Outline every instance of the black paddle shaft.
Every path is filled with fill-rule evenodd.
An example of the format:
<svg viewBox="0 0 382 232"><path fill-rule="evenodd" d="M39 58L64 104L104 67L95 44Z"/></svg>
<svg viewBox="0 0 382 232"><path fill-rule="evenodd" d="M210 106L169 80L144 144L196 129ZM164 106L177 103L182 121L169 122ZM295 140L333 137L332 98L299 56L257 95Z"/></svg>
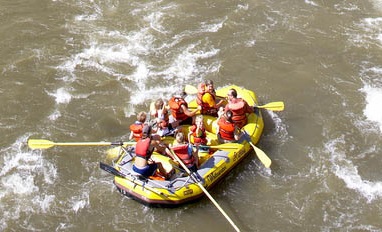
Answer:
<svg viewBox="0 0 382 232"><path fill-rule="evenodd" d="M125 175L113 167L102 162L100 162L100 168L105 171L113 175L120 177L125 177Z"/></svg>

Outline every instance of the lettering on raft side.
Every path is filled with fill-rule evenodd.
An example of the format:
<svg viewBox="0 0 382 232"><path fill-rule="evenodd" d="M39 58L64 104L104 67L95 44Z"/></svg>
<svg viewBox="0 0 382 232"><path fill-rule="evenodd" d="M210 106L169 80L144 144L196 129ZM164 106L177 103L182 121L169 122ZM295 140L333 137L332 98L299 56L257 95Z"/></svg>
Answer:
<svg viewBox="0 0 382 232"><path fill-rule="evenodd" d="M244 151L246 150L243 149L239 150L240 151L234 153L233 158L233 162L236 162L244 156L246 152Z"/></svg>
<svg viewBox="0 0 382 232"><path fill-rule="evenodd" d="M206 178L210 183L211 181L211 183L221 175L227 168L225 165L224 167L223 167L220 169L216 171L209 174Z"/></svg>
<svg viewBox="0 0 382 232"><path fill-rule="evenodd" d="M206 178L210 183L212 183L223 173L227 170L227 166L225 165L218 170L209 174ZM245 149L241 149L237 152L234 152L233 159L233 161L234 163L241 159L246 153Z"/></svg>
<svg viewBox="0 0 382 232"><path fill-rule="evenodd" d="M185 196L193 194L193 189L190 189L186 190L182 193L184 193L184 197Z"/></svg>

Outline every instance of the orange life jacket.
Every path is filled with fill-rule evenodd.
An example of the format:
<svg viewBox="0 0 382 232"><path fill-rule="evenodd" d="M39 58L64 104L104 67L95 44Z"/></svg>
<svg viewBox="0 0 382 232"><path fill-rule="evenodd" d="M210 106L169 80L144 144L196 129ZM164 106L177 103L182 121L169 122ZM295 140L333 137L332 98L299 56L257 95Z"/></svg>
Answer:
<svg viewBox="0 0 382 232"><path fill-rule="evenodd" d="M137 141L136 146L135 152L137 156L145 159L148 160L151 156L154 150L154 147L149 145L151 145L151 138L144 138L146 139L141 139Z"/></svg>
<svg viewBox="0 0 382 232"><path fill-rule="evenodd" d="M207 143L206 135L206 131L205 128L203 128L201 129L202 133L203 134L199 135L196 133L196 129L197 129L196 125L193 125L190 129L190 130L192 133L192 135L194 139L194 144L198 145L202 144L200 145L206 145Z"/></svg>
<svg viewBox="0 0 382 232"><path fill-rule="evenodd" d="M219 133L222 139L227 140L231 140L229 141L235 140L234 134L235 130L235 124L228 121L223 117L221 117L218 122L219 128Z"/></svg>
<svg viewBox="0 0 382 232"><path fill-rule="evenodd" d="M237 98L237 101L233 103L232 102L228 103L228 109L232 111L233 114L232 119L235 124L240 128L244 126L247 122L247 118L246 114L245 107L246 102L242 99L241 98Z"/></svg>
<svg viewBox="0 0 382 232"><path fill-rule="evenodd" d="M188 106L187 102L183 99L182 98L172 97L169 101L169 106L171 110L172 116L177 120L186 120L188 117L183 111L181 107L181 105L185 105L187 108Z"/></svg>
<svg viewBox="0 0 382 232"><path fill-rule="evenodd" d="M141 137L142 139L142 135L143 125L144 127L143 123L136 121L135 123L130 125L130 130L133 134L133 139L134 137L135 141L138 141Z"/></svg>
<svg viewBox="0 0 382 232"><path fill-rule="evenodd" d="M192 147L187 144L181 144L173 147L172 148L172 149L178 157L182 160L184 164L188 167L193 165L195 161L194 157L192 154Z"/></svg>

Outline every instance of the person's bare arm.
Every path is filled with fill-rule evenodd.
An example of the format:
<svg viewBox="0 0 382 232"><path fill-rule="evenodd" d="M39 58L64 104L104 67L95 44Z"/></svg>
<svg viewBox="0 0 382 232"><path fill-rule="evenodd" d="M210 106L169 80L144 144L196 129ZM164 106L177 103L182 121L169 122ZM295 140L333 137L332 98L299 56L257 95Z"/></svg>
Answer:
<svg viewBox="0 0 382 232"><path fill-rule="evenodd" d="M202 107L198 106L195 110L191 111L184 105L181 105L181 107L183 111L188 117L192 117L195 116L200 109Z"/></svg>

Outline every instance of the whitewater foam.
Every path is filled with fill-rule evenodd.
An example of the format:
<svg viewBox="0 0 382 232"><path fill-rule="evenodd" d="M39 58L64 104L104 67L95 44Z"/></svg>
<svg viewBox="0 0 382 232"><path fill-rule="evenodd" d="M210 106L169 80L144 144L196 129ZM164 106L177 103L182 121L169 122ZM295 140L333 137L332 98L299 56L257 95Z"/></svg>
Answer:
<svg viewBox="0 0 382 232"><path fill-rule="evenodd" d="M56 174L56 170L52 164L44 160L40 152L25 152L25 142L29 135L26 135L19 138L10 146L1 150L2 156L2 166L0 172L0 198L1 202L0 206L3 216L0 220L0 230L7 228L8 221L17 221L22 215L34 212L44 212L48 211L54 199L53 195L44 193L44 189L41 189L37 183L42 180L49 185L54 183L57 177Z"/></svg>
<svg viewBox="0 0 382 232"><path fill-rule="evenodd" d="M55 196L53 195L45 195L43 196L35 196L32 201L36 207L40 207L40 208L43 213L47 213L55 199Z"/></svg>
<svg viewBox="0 0 382 232"><path fill-rule="evenodd" d="M55 98L55 102L58 104L67 104L71 101L72 97L72 96L68 91L66 88L62 87L58 89L57 89L55 93L49 93L47 94Z"/></svg>
<svg viewBox="0 0 382 232"><path fill-rule="evenodd" d="M365 33L354 34L356 35L351 35L352 38L355 43L362 47L369 47L369 46L374 44L380 47L382 47L382 17L377 17L375 18L364 18L358 25L358 27Z"/></svg>
<svg viewBox="0 0 382 232"><path fill-rule="evenodd" d="M357 166L348 158L347 158L343 147L346 147L346 144L344 136L331 140L325 144L325 148L330 155L331 163L332 161L333 166L332 166L334 174L339 178L343 180L347 187L354 190L358 192L370 202L378 198L382 197L382 182L378 181L374 182L362 179L361 175L358 172Z"/></svg>
<svg viewBox="0 0 382 232"><path fill-rule="evenodd" d="M313 1L309 0L305 0L305 3L313 6L318 6L318 4Z"/></svg>
<svg viewBox="0 0 382 232"><path fill-rule="evenodd" d="M49 119L53 121L54 121L60 117L61 117L61 114L59 110L58 112L57 108L53 113L48 116Z"/></svg>
<svg viewBox="0 0 382 232"><path fill-rule="evenodd" d="M379 127L381 133L382 131L382 110L381 106L382 98L382 88L373 87L368 85L366 85L360 90L366 94L366 106L363 112L367 119L373 122Z"/></svg>
<svg viewBox="0 0 382 232"><path fill-rule="evenodd" d="M33 193L38 191L38 187L34 184L34 177L32 176L28 176L28 174L21 174L17 173L15 174L7 175L1 179L2 186L6 189L9 194L16 194L20 195Z"/></svg>
<svg viewBox="0 0 382 232"><path fill-rule="evenodd" d="M117 80L126 79L132 82L121 82L122 87L131 92L131 98L128 102L135 105L144 103L148 98L156 95L161 96L165 93L167 98L174 92L174 88L170 86L152 89L147 87L152 82L163 80L170 83L175 82L179 85L189 80L196 81L201 78L201 75L207 75L218 71L221 65L219 61L213 62L207 65L203 64L203 59L207 59L217 55L219 50L212 47L204 45L202 41L198 41L184 48L172 48L178 45L181 41L196 33L215 32L222 28L227 18L219 19L211 23L202 23L199 27L191 31L185 31L174 36L170 44L161 44L157 45L155 33L159 32L166 35L169 33L163 23L166 12L174 10L174 6L171 4L159 11L152 12L149 8L138 12L131 12L131 14L138 14L144 21L144 26L128 32L99 30L93 34L89 35L87 48L72 56L56 68L67 73L62 79L69 82L76 80L76 71L79 67L98 71L117 78ZM167 64L158 66L150 62L146 57L151 54L168 54L167 49L171 49L172 57L166 55L166 60ZM76 24L72 29L75 34L77 29L83 27L93 20L92 14L87 15L80 15L75 18ZM64 92L65 88L50 95L56 96L56 103L68 103L71 99L68 91ZM130 67L131 72L127 74L122 73L109 65L119 64ZM50 120L54 120L60 115L55 113L50 116ZM104 41L114 41L117 39L121 41L117 44L113 43L105 43ZM102 15L95 8L95 15ZM157 93L153 92L159 90L164 90Z"/></svg>

